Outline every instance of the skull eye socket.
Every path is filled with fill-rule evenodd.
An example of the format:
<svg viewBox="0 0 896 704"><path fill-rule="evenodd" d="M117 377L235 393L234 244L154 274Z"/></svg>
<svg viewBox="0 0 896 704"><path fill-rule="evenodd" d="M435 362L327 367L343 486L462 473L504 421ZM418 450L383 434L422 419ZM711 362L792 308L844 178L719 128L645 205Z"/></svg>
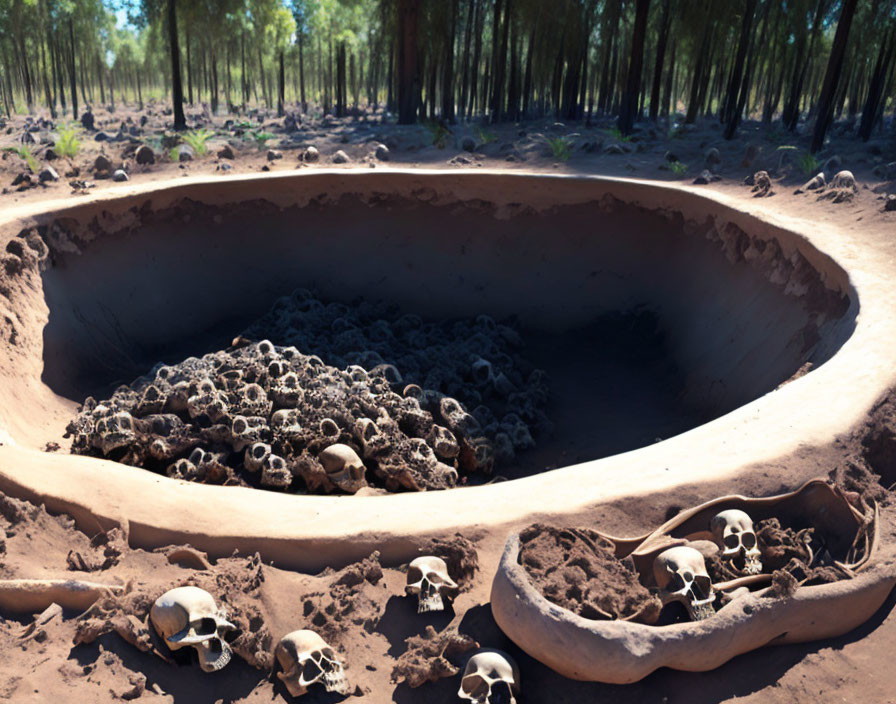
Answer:
<svg viewBox="0 0 896 704"><path fill-rule="evenodd" d="M196 634L202 636L209 636L215 634L217 630L217 624L214 618L209 617L205 617L194 623L193 629Z"/></svg>
<svg viewBox="0 0 896 704"><path fill-rule="evenodd" d="M723 542L726 547L731 549L736 548L740 546L740 538L739 534L731 533L723 538Z"/></svg>
<svg viewBox="0 0 896 704"><path fill-rule="evenodd" d="M473 699L483 701L488 694L490 689L489 685L482 676L474 673L462 679L462 690Z"/></svg>
<svg viewBox="0 0 896 704"><path fill-rule="evenodd" d="M510 685L506 680L500 680L492 685L489 700L490 704L508 704L513 701L512 693Z"/></svg>
<svg viewBox="0 0 896 704"><path fill-rule="evenodd" d="M417 567L410 567L407 574L407 582L412 583L418 582L423 579L423 575L421 570Z"/></svg>
<svg viewBox="0 0 896 704"><path fill-rule="evenodd" d="M311 654L311 656L304 664L302 670L302 680L305 682L311 682L319 678L323 674L323 670L317 663L316 659L320 654L316 652Z"/></svg>
<svg viewBox="0 0 896 704"><path fill-rule="evenodd" d="M705 576L697 576L694 580L693 589L697 596L702 599L708 598L712 590L710 578Z"/></svg>
<svg viewBox="0 0 896 704"><path fill-rule="evenodd" d="M681 574L675 572L667 586L667 590L671 592L677 592L685 588L686 584Z"/></svg>
<svg viewBox="0 0 896 704"><path fill-rule="evenodd" d="M750 549L756 546L756 538L755 534L747 532L747 533L742 534L742 543L745 548Z"/></svg>

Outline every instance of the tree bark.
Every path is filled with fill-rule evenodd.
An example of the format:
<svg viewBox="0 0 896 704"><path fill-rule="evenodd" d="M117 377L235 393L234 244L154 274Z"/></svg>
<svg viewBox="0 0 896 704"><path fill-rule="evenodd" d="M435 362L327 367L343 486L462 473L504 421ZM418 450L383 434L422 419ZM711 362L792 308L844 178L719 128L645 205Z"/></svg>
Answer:
<svg viewBox="0 0 896 704"><path fill-rule="evenodd" d="M626 91L624 96L618 121L618 128L623 135L631 135L638 106L638 98L641 82L641 76L643 61L643 54L650 0L637 0L635 19L632 38L632 47L627 79Z"/></svg>
<svg viewBox="0 0 896 704"><path fill-rule="evenodd" d="M671 22L670 15L670 10L671 0L663 0L662 16L660 22L660 28L657 46L655 63L649 110L649 120L656 121L659 115L660 103L660 93L662 74L667 41Z"/></svg>
<svg viewBox="0 0 896 704"><path fill-rule="evenodd" d="M279 54L278 88L278 116L283 117L285 114L285 76L284 51L281 47Z"/></svg>
<svg viewBox="0 0 896 704"><path fill-rule="evenodd" d="M833 112L833 100L835 96L841 72L850 29L858 0L844 0L833 43L818 103L818 111L810 150L814 155L823 145L825 136L831 121Z"/></svg>
<svg viewBox="0 0 896 704"><path fill-rule="evenodd" d="M68 22L70 45L70 86L72 98L72 112L74 120L78 120L78 103L76 79L76 67L75 48L73 26L73 19L69 15Z"/></svg>
<svg viewBox="0 0 896 704"><path fill-rule="evenodd" d="M870 80L868 94L862 110L862 116L858 133L861 139L867 142L870 138L872 130L878 114L878 108L883 91L896 42L892 41L892 33L888 32L881 43L874 71Z"/></svg>
<svg viewBox="0 0 896 704"><path fill-rule="evenodd" d="M176 0L168 0L168 29L171 60L172 84L172 95L174 126L174 130L186 130L186 121L183 108L183 92L180 62L180 50L178 40Z"/></svg>
<svg viewBox="0 0 896 704"><path fill-rule="evenodd" d="M449 123L455 123L454 82L454 56L455 28L458 16L458 0L452 0L452 5L450 19L450 26L447 37L442 78L442 119Z"/></svg>
<svg viewBox="0 0 896 704"><path fill-rule="evenodd" d="M299 34L298 38L299 50L299 69L300 91L300 98L303 114L307 112L307 106L305 90L304 59L304 38L302 34Z"/></svg>
<svg viewBox="0 0 896 704"><path fill-rule="evenodd" d="M420 0L398 0L399 49L398 56L398 80L399 124L414 124L416 117L416 103L419 90L419 73L417 44L420 9Z"/></svg>

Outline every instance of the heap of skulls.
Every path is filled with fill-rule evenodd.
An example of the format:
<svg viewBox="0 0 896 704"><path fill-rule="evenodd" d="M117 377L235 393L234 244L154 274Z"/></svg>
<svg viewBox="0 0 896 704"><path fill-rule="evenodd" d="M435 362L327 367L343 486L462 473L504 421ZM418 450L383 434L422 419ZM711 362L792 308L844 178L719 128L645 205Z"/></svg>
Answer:
<svg viewBox="0 0 896 704"><path fill-rule="evenodd" d="M532 433L550 428L542 409L548 397L545 374L527 364L517 352L522 345L518 332L485 316L451 323L424 323L418 316L391 314L384 306L323 304L303 290L282 299L227 350L189 358L176 365L157 364L149 374L117 389L105 402L87 398L68 428L73 452L108 458L185 480L326 493L354 493L370 485L393 491L443 489L457 485L460 473L492 472L495 466L511 461L516 452L534 445Z"/></svg>

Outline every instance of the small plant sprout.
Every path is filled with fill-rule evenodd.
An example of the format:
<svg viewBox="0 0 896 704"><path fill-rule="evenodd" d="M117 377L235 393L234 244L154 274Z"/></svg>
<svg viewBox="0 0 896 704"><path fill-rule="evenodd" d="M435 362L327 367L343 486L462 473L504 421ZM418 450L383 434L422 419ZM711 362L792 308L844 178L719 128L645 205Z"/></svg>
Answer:
<svg viewBox="0 0 896 704"><path fill-rule="evenodd" d="M674 161L669 164L669 167L673 173L679 176L683 175L687 172L688 168L687 164L680 161Z"/></svg>
<svg viewBox="0 0 896 704"><path fill-rule="evenodd" d="M203 156L208 153L208 148L207 143L210 138L214 136L214 132L204 129L198 129L188 132L183 135L183 141L191 147L196 156Z"/></svg>
<svg viewBox="0 0 896 704"><path fill-rule="evenodd" d="M59 156L70 159L76 157L79 151L81 143L78 137L78 130L74 124L70 123L64 123L58 127L57 132L58 138L55 145L55 149Z"/></svg>
<svg viewBox="0 0 896 704"><path fill-rule="evenodd" d="M820 169L820 163L816 157L812 154L807 152L799 160L799 165L803 173L807 177L811 177L818 173Z"/></svg>
<svg viewBox="0 0 896 704"><path fill-rule="evenodd" d="M572 138L568 136L547 137L546 141L554 158L565 162L570 158L572 150L573 142Z"/></svg>
<svg viewBox="0 0 896 704"><path fill-rule="evenodd" d="M439 122L430 122L426 125L432 136L432 144L442 150L446 145L451 132L446 126Z"/></svg>
<svg viewBox="0 0 896 704"><path fill-rule="evenodd" d="M40 170L40 164L33 155L28 145L24 144L17 147L9 147L4 150L13 153L23 160L31 172L35 174Z"/></svg>
<svg viewBox="0 0 896 704"><path fill-rule="evenodd" d="M179 160L180 150L178 146L175 146L170 149L168 153L169 159L174 162L178 162Z"/></svg>
<svg viewBox="0 0 896 704"><path fill-rule="evenodd" d="M260 151L264 149L266 145L266 142L274 138L274 135L270 133L262 131L251 131L250 136L255 142L256 146Z"/></svg>
<svg viewBox="0 0 896 704"><path fill-rule="evenodd" d="M497 137L495 133L481 128L477 128L477 135L478 139L481 144L486 145L490 143L495 141Z"/></svg>

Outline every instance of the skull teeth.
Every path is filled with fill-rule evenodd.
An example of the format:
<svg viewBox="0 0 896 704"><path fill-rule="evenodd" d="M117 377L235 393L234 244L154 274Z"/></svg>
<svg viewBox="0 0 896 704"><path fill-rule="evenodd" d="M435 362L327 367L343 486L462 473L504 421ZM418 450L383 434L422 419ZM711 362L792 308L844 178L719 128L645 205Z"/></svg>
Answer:
<svg viewBox="0 0 896 704"><path fill-rule="evenodd" d="M421 593L418 605L418 614L444 610L444 603L440 594L436 592L430 596L425 596Z"/></svg>
<svg viewBox="0 0 896 704"><path fill-rule="evenodd" d="M712 616L716 613L712 605L712 600L696 603L688 603L688 610L692 620L697 621L704 620Z"/></svg>
<svg viewBox="0 0 896 704"><path fill-rule="evenodd" d="M333 673L325 673L323 676L323 681L326 691L331 692L336 692L342 694L347 694L349 689L349 685L346 677L341 673L335 672Z"/></svg>

